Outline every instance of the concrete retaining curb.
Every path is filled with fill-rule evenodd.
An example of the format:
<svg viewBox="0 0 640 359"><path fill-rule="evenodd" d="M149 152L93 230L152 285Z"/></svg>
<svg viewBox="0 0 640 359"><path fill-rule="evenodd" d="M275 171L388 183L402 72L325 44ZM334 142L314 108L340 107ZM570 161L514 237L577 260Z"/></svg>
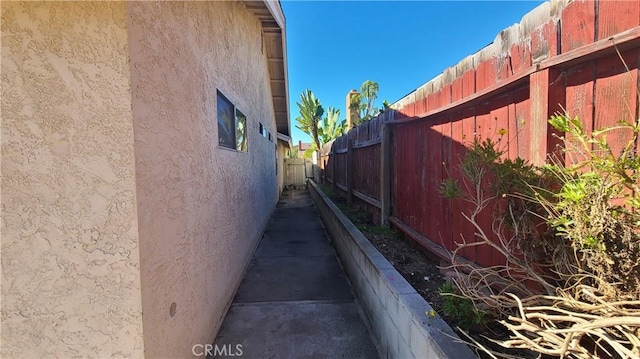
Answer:
<svg viewBox="0 0 640 359"><path fill-rule="evenodd" d="M432 309L429 305L357 228L317 186L313 181L309 181L309 190L336 250L370 321L384 358L422 358L426 359L443 358L460 359L477 358L467 346L454 340L458 336L439 316L432 318L427 315Z"/></svg>

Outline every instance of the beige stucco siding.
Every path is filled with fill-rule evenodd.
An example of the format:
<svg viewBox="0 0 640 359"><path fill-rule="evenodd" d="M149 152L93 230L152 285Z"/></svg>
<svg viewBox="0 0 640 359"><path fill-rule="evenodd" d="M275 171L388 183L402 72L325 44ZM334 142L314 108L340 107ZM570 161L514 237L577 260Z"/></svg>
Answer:
<svg viewBox="0 0 640 359"><path fill-rule="evenodd" d="M129 81L129 70L125 3L72 2L20 3L2 1L2 23L1 76L2 80L2 164L2 229L1 248L2 270L2 330L1 357L105 357L118 356L141 357L143 352L140 285L135 193L134 146Z"/></svg>
<svg viewBox="0 0 640 359"><path fill-rule="evenodd" d="M178 2L131 2L127 4L131 68L141 265L145 352L148 357L190 357L193 344L211 343L277 200L277 177L275 173L275 122L265 55L262 51L261 24L240 2ZM217 88L246 115L248 123L248 154L218 147L216 107ZM273 143L258 134L259 121L272 133ZM173 302L175 306L174 317L170 315Z"/></svg>

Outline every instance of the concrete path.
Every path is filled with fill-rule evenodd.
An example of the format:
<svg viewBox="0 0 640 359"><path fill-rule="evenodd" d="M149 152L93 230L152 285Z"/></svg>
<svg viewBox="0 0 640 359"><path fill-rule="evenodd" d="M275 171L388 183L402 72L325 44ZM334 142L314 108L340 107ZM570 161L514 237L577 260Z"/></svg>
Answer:
<svg viewBox="0 0 640 359"><path fill-rule="evenodd" d="M277 359L294 358L379 358L347 278L327 237L316 210L307 191L285 191L279 203L214 343L214 349L218 350L217 357L269 358Z"/></svg>

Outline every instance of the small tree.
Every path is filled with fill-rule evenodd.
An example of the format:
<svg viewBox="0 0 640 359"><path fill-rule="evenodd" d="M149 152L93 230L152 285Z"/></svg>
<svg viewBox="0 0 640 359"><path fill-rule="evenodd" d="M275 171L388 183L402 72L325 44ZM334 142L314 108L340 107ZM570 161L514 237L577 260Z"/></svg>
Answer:
<svg viewBox="0 0 640 359"><path fill-rule="evenodd" d="M379 109L379 113L383 113L389 109L390 109L392 104L387 101L388 100L383 100L383 107Z"/></svg>
<svg viewBox="0 0 640 359"><path fill-rule="evenodd" d="M297 146L293 146L293 148L289 151L287 159L288 158L298 158L298 154L299 150Z"/></svg>
<svg viewBox="0 0 640 359"><path fill-rule="evenodd" d="M354 125L357 125L370 119L378 114L379 110L375 106L375 102L377 98L379 87L378 83L367 79L360 87L360 92L351 98L350 109L358 112L359 118Z"/></svg>

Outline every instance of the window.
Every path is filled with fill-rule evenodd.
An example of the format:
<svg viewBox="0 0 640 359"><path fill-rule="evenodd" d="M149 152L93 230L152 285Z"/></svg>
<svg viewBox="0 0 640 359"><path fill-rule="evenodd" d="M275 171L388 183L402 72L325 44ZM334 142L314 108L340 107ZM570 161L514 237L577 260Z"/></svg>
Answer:
<svg viewBox="0 0 640 359"><path fill-rule="evenodd" d="M267 130L261 122L259 124L259 132L262 137L267 137L268 130L267 132Z"/></svg>
<svg viewBox="0 0 640 359"><path fill-rule="evenodd" d="M247 152L248 148L247 132L246 128L247 124L247 118L238 110L234 106L219 90L217 93L217 114L218 130L219 144L220 146L240 151Z"/></svg>
<svg viewBox="0 0 640 359"><path fill-rule="evenodd" d="M217 96L217 113L218 129L219 145L224 147L236 149L235 140L235 119L233 105L227 98L218 91Z"/></svg>

